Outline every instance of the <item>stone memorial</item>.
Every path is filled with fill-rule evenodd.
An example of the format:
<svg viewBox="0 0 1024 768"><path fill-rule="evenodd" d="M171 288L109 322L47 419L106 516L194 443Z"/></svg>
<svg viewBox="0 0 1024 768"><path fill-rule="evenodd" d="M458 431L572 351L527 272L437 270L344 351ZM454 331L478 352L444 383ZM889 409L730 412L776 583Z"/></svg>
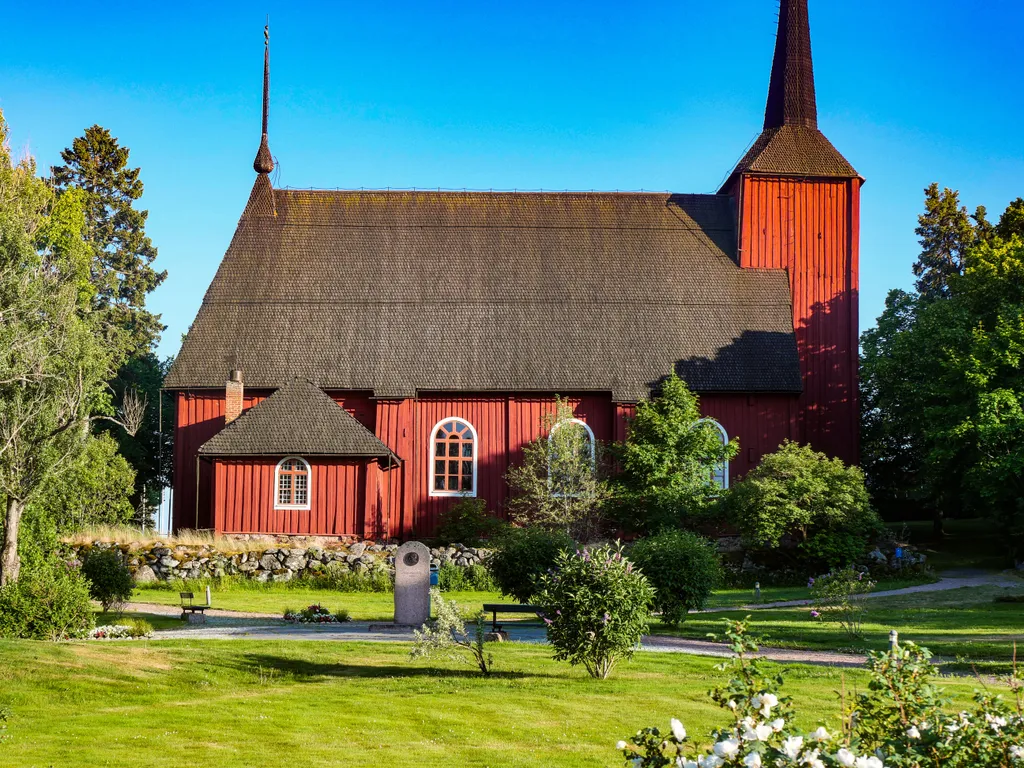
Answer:
<svg viewBox="0 0 1024 768"><path fill-rule="evenodd" d="M414 626L419 627L428 621L430 614L430 549L421 542L407 542L399 547L395 554L394 621L396 625Z"/></svg>

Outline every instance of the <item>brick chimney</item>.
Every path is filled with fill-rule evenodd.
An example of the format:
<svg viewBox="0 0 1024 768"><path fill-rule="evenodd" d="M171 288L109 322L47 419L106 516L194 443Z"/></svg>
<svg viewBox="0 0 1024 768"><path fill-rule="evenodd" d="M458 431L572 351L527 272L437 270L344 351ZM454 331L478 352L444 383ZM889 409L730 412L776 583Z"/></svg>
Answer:
<svg viewBox="0 0 1024 768"><path fill-rule="evenodd" d="M241 370L234 369L229 372L229 377L226 383L225 424L229 424L241 415L243 408L243 398L244 390Z"/></svg>

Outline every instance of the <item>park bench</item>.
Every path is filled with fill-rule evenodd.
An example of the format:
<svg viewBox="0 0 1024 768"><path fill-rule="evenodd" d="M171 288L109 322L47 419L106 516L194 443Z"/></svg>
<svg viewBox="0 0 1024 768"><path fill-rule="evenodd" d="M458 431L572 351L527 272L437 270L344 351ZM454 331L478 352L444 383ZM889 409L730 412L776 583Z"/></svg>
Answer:
<svg viewBox="0 0 1024 768"><path fill-rule="evenodd" d="M191 623L205 623L205 610L210 606L203 604L194 604L194 593L190 592L179 592L181 601L182 619L186 619Z"/></svg>
<svg viewBox="0 0 1024 768"><path fill-rule="evenodd" d="M497 624L497 615L500 613L506 614L523 613L531 613L539 616L542 609L538 606L522 604L483 604L483 611L492 613L492 631L498 633L502 631L502 625Z"/></svg>

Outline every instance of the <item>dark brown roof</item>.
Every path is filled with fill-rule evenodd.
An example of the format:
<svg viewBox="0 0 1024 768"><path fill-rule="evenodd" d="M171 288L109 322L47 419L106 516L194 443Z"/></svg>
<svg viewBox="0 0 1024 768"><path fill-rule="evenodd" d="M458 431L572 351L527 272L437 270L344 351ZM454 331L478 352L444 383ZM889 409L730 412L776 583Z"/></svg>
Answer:
<svg viewBox="0 0 1024 768"><path fill-rule="evenodd" d="M262 402L245 412L199 448L199 453L208 456L281 456L286 455L393 458L393 454L377 437L321 390L308 381L294 378Z"/></svg>
<svg viewBox="0 0 1024 768"><path fill-rule="evenodd" d="M729 177L722 190L729 190L737 173L836 178L851 178L859 176L853 167L818 129L816 101L807 0L781 0L776 44L766 105L763 131Z"/></svg>
<svg viewBox="0 0 1024 768"><path fill-rule="evenodd" d="M370 389L378 396L408 397L419 391L522 391L545 392L609 391L619 401L634 401L648 395L650 386L674 368L698 391L801 391L787 277L783 271L743 270L736 266L733 204L727 196L594 193L497 193L275 190L260 176L231 244L164 386L173 389L222 387L228 368L241 368L248 386L274 388L293 375L311 379L324 389Z"/></svg>

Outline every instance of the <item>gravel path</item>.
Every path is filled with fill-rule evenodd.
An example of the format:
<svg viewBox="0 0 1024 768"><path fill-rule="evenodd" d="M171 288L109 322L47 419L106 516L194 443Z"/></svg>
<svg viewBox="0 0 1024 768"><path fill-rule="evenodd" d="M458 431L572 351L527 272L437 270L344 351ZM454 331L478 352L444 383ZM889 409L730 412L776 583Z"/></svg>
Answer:
<svg viewBox="0 0 1024 768"><path fill-rule="evenodd" d="M873 599L921 593L945 591L967 587L993 586L1010 587L1024 587L1024 580L1009 574L969 569L942 572L938 582L875 592L851 597L851 599ZM809 599L795 600L706 609L700 613L716 613L739 610L758 610L806 606L814 602Z"/></svg>

